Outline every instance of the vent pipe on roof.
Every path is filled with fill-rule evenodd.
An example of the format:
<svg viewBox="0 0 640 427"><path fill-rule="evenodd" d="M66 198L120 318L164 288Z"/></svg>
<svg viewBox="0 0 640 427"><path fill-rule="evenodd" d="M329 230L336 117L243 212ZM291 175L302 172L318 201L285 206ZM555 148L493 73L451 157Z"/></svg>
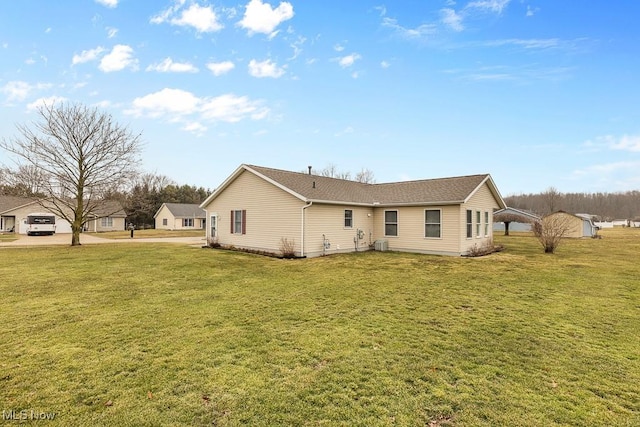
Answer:
<svg viewBox="0 0 640 427"><path fill-rule="evenodd" d="M308 174L311 175L312 173L312 166L308 166Z"/></svg>
<svg viewBox="0 0 640 427"><path fill-rule="evenodd" d="M313 188L315 189L316 187L316 182L314 181L313 180L312 187Z"/></svg>

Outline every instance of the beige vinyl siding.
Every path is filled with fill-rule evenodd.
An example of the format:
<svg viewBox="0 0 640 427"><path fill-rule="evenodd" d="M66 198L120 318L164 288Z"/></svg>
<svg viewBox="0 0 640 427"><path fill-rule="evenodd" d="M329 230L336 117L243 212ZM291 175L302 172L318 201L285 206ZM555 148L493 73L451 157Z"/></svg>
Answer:
<svg viewBox="0 0 640 427"><path fill-rule="evenodd" d="M375 227L374 240L381 239L387 240L389 250L441 254L450 254L455 255L459 254L459 236L460 230L459 205L451 206L423 206L401 207L384 207L376 208L374 214ZM441 210L441 238L425 238L425 210ZM398 210L398 237L384 235L384 213L388 210Z"/></svg>
<svg viewBox="0 0 640 427"><path fill-rule="evenodd" d="M301 248L301 210L305 203L292 195L247 171L244 171L204 208L207 212L207 219L216 214L218 218L217 230L218 241L221 245L275 253L279 253L282 238L295 242L294 249L299 255ZM246 234L231 234L231 210L246 210ZM211 228L207 227L207 236Z"/></svg>
<svg viewBox="0 0 640 427"><path fill-rule="evenodd" d="M117 217L112 217L112 226L102 226L102 220L101 218L87 222L85 229L88 231L93 232L119 231L125 230L125 218Z"/></svg>
<svg viewBox="0 0 640 427"><path fill-rule="evenodd" d="M342 252L351 252L356 250L356 243L357 229L363 230L363 239L357 239L359 252L369 250L369 245L373 243L373 208L343 205L316 204L306 209L305 230L305 254L310 257L322 255L323 241L323 235L329 240L331 247L323 253L327 254ZM353 211L353 226L349 228L344 227L344 212L347 208Z"/></svg>
<svg viewBox="0 0 640 427"><path fill-rule="evenodd" d="M478 247L487 244L493 240L493 232L492 228L493 220L493 213L494 209L501 208L489 188L487 184L483 184L473 195L468 202L460 206L460 225L461 229L460 236L460 254L466 254L474 245ZM466 210L471 210L473 219L473 238L466 238ZM485 213L488 212L489 220L488 235L485 236ZM480 212L481 225L480 226L480 236L477 235L477 216L476 212Z"/></svg>
<svg viewBox="0 0 640 427"><path fill-rule="evenodd" d="M168 208L164 204L156 216L155 221L155 229L162 229L171 230L175 229L176 225L176 219ZM167 224L163 226L163 219L167 219Z"/></svg>
<svg viewBox="0 0 640 427"><path fill-rule="evenodd" d="M559 217L563 218L562 221L567 221L568 231L565 235L565 237L572 238L579 238L584 237L583 228L583 219L573 215L563 212L558 212L551 214L547 217L543 218L543 227L546 218L559 216Z"/></svg>

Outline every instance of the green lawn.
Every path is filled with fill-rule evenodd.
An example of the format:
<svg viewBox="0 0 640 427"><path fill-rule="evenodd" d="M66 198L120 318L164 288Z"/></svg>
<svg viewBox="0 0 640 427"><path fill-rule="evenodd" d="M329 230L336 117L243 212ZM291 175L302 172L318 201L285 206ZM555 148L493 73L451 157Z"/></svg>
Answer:
<svg viewBox="0 0 640 427"><path fill-rule="evenodd" d="M205 230L201 229L189 230L174 230L152 229L146 229L142 230L134 230L134 239L149 238L181 237L205 237ZM131 237L130 230L124 230L122 231L103 232L93 233L88 233L102 238L119 239L130 239Z"/></svg>
<svg viewBox="0 0 640 427"><path fill-rule="evenodd" d="M240 253L165 244L85 245L81 247L1 248L0 289L4 301L0 313L0 404L3 410L57 413L54 421L36 425L159 426L205 425L212 426L639 426L640 418L640 228L603 231L603 239L565 241L555 255L545 255L534 239L527 236L495 237L507 249L491 256L471 259L394 253L363 253L302 260L283 260Z"/></svg>

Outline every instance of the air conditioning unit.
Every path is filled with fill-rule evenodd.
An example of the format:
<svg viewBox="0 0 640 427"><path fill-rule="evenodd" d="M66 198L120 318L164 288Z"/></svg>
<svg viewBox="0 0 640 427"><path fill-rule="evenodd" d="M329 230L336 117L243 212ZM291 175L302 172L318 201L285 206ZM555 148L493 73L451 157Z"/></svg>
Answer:
<svg viewBox="0 0 640 427"><path fill-rule="evenodd" d="M377 251L387 251L388 249L388 241L386 240L376 240L374 243L374 249Z"/></svg>

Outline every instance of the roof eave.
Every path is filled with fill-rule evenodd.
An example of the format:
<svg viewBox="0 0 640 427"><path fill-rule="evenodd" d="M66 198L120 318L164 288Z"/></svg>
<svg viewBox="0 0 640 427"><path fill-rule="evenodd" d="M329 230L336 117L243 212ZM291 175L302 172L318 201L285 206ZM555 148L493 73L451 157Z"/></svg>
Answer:
<svg viewBox="0 0 640 427"><path fill-rule="evenodd" d="M483 180L475 187L473 191L471 191L469 195L465 198L464 203L467 203L479 190L484 184L487 184L494 198L498 203L500 209L506 209L507 206L490 174L487 174Z"/></svg>

